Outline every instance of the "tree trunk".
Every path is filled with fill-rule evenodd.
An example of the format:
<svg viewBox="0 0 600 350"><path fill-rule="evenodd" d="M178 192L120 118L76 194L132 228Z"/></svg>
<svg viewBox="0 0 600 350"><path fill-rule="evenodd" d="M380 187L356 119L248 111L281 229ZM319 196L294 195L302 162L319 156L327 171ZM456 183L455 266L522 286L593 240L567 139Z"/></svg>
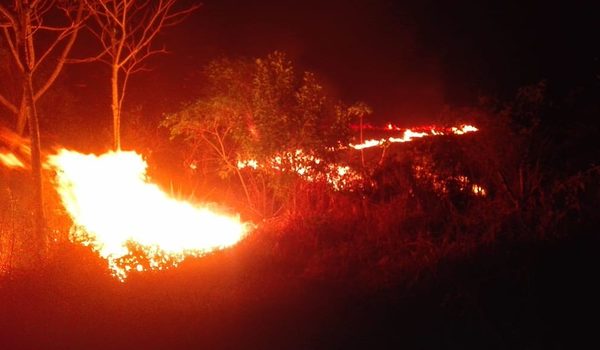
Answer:
<svg viewBox="0 0 600 350"><path fill-rule="evenodd" d="M121 139L120 130L121 112L119 100L119 69L117 66L113 66L112 69L111 83L112 97L112 104L111 104L113 120L113 146L115 150L121 150Z"/></svg>
<svg viewBox="0 0 600 350"><path fill-rule="evenodd" d="M31 158L32 170L33 200L34 232L35 250L38 260L45 256L47 249L48 242L46 234L46 230L44 210L42 172L41 155L41 146L39 128L39 122L33 94L31 71L27 71L24 75L24 107L28 118L29 130L31 141Z"/></svg>
<svg viewBox="0 0 600 350"><path fill-rule="evenodd" d="M25 133L25 129L28 123L28 119L26 107L26 99L24 95L23 94L17 117L17 134L21 136Z"/></svg>

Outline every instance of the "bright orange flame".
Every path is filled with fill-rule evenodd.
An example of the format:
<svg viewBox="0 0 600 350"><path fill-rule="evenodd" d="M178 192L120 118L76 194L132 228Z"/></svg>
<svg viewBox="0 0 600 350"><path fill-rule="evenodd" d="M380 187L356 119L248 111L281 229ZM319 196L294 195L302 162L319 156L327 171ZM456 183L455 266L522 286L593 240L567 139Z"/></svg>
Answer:
<svg viewBox="0 0 600 350"><path fill-rule="evenodd" d="M471 132L475 132L479 130L471 125L460 125L462 126L445 129L441 129L433 127L423 131L417 132L410 129L406 129L401 137L391 137L379 139L370 139L358 144L350 144L349 146L357 150L380 146L384 145L386 143L398 143L409 142L416 138L420 138L430 136L445 135L449 134L462 135ZM401 129L389 123L385 129L386 130L399 130Z"/></svg>
<svg viewBox="0 0 600 350"><path fill-rule="evenodd" d="M98 156L84 154L63 149L56 154L48 157L48 164L57 170L56 186L65 207L74 222L71 239L89 245L105 259L115 276L123 280L130 270L162 269L180 262L187 256L197 256L233 245L240 241L248 232L250 225L241 222L239 218L216 212L207 206L201 206L171 198L156 185L149 182L146 172L147 164L138 153L121 151L104 153ZM136 252L132 245L143 251L147 263L141 263L138 257L131 258Z"/></svg>
<svg viewBox="0 0 600 350"><path fill-rule="evenodd" d="M0 163L9 168L24 168L25 166L23 162L14 154L13 153L3 152L5 153L0 153Z"/></svg>
<svg viewBox="0 0 600 350"><path fill-rule="evenodd" d="M24 162L18 157L25 155L30 155L31 153L28 140L8 129L0 126L0 146L4 146L9 150L17 152L17 154L8 151L0 152L0 164L9 168L25 168L26 166Z"/></svg>
<svg viewBox="0 0 600 350"><path fill-rule="evenodd" d="M295 172L309 182L324 180L328 183L336 190L342 190L360 182L363 178L360 174L349 167L337 164L329 164L325 170L321 166L321 171L316 171L315 166L322 162L321 159L303 151L301 148L293 152L284 152L279 155L274 156L265 164L261 164L256 160L252 159L244 160L238 160L237 165L239 169L247 168L256 169L266 166L266 167L281 171L291 171ZM358 144L348 144L350 148L357 150L381 146L387 143L400 143L409 142L416 138L453 134L456 135L462 135L471 132L475 132L479 130L471 125L462 125L458 127L444 128L440 128L435 126L415 128L422 131L414 131L410 129L404 129L389 123L382 129L388 131L397 131L404 130L402 137L391 137L380 139L370 139ZM475 195L486 196L486 190L475 184L472 191ZM369 124L367 129L378 129ZM337 149L345 149L347 146L341 146Z"/></svg>

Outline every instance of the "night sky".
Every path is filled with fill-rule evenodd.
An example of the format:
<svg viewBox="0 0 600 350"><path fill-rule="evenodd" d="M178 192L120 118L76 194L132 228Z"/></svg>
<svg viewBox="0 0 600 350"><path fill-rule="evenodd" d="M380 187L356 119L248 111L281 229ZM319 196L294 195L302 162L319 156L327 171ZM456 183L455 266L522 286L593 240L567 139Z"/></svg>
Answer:
<svg viewBox="0 0 600 350"><path fill-rule="evenodd" d="M178 27L168 29L163 38L172 54L155 62L155 72L138 77L138 83L146 87L157 84L152 100L172 100L172 94L192 98L201 83L199 69L209 60L221 56L258 57L277 49L286 51L302 68L318 72L328 88L345 101L363 100L375 108L374 120L390 120L406 124L426 122L434 118L446 106L473 105L480 96L511 97L520 86L546 80L551 84L572 88L590 81L598 81L600 49L596 35L600 31L596 8L574 2L557 5L540 1L500 1L493 3L481 1L460 1L446 2L424 1L406 3L380 0L281 1L207 0L199 10ZM147 90L143 96L136 96L140 101L148 96Z"/></svg>
<svg viewBox="0 0 600 350"><path fill-rule="evenodd" d="M177 26L165 29L155 44L165 46L171 53L151 59L148 64L153 70L134 76L130 82L124 110L140 106L143 116L156 123L164 113L178 110L183 103L198 97L203 84L201 70L210 60L224 56L253 58L263 56L275 50L286 51L300 69L315 71L332 94L346 102L364 101L374 108L373 123L391 122L407 126L435 121L446 107L474 106L482 95L510 99L519 87L546 80L550 87L563 89L565 94L582 86L600 85L600 46L597 39L600 28L598 5L588 5L575 1L557 5L540 1L466 1L438 2L429 0L412 2L381 0L315 0L293 1L205 0L202 7ZM70 96L73 124L84 124L91 130L104 129L103 138L110 139L109 69L105 65L95 63L69 66L47 99L53 101ZM74 54L88 53L94 42L82 34ZM42 128L55 126L52 116L42 117Z"/></svg>

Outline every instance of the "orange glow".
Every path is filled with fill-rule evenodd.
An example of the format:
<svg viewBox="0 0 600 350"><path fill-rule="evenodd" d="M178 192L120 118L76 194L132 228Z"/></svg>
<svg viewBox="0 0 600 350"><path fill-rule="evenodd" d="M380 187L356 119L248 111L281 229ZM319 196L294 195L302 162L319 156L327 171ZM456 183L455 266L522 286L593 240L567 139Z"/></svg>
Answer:
<svg viewBox="0 0 600 350"><path fill-rule="evenodd" d="M266 166L272 169L284 172L289 171L296 173L308 182L312 182L325 181L336 190L340 190L362 179L362 177L348 166L337 164L331 164L323 165L323 160L300 149L293 152L283 152L267 161ZM254 159L248 160L241 160L237 162L238 169L250 168L255 170L264 166Z"/></svg>
<svg viewBox="0 0 600 350"><path fill-rule="evenodd" d="M29 144L29 140L4 127L0 127L0 143L6 145L9 149L13 150L17 150L24 154L31 155L31 150Z"/></svg>
<svg viewBox="0 0 600 350"><path fill-rule="evenodd" d="M482 187L481 186L476 184L472 184L471 191L472 189L472 193L478 196L483 196L484 198L487 194L486 190Z"/></svg>
<svg viewBox="0 0 600 350"><path fill-rule="evenodd" d="M336 190L348 189L352 185L358 183L362 180L362 176L357 172L348 166L336 164L330 164L326 167L321 166L317 172L317 167L322 161L322 160L300 149L293 152L284 152L271 158L266 164L259 164L259 162L253 159L243 160L238 160L237 165L238 169L250 168L255 170L264 166L281 171L293 171L307 181L312 182L324 180L328 183ZM348 146L353 149L358 150L381 146L387 143L399 143L410 142L417 138L421 138L430 136L449 135L461 135L479 130L471 125L462 125L458 127L442 128L433 126L410 129L403 129L388 122L384 128L377 128L370 125L365 126L368 129L381 129L387 131L404 131L400 137L391 137L380 139L370 139L358 144L349 144ZM481 196L485 196L485 190L477 185L473 185L473 193ZM341 146L337 149L346 149L346 146Z"/></svg>
<svg viewBox="0 0 600 350"><path fill-rule="evenodd" d="M24 164L15 154L7 152L2 152L4 153L0 153L0 164L1 164L9 168L25 168Z"/></svg>
<svg viewBox="0 0 600 350"><path fill-rule="evenodd" d="M20 168L25 168L27 167L25 163L22 159L23 156L30 155L31 151L29 145L29 141L25 138L6 128L0 126L0 146L6 147L9 150L17 153L10 152L8 151L0 152L0 165L13 169Z"/></svg>
<svg viewBox="0 0 600 350"><path fill-rule="evenodd" d="M146 174L147 165L140 155L132 151L107 152L98 156L62 149L57 154L49 156L47 164L56 170L56 188L66 209L74 223L71 233L71 240L90 246L102 257L107 260L109 266L115 276L122 280L126 278L129 271L159 270L178 264L187 256L198 256L234 245L248 233L251 225L243 222L237 217L221 213L206 205L199 205L172 198L149 180Z"/></svg>
<svg viewBox="0 0 600 350"><path fill-rule="evenodd" d="M379 139L370 139L358 144L349 144L350 147L358 150L381 146L387 143L400 143L409 142L416 138L420 138L429 136L448 135L452 134L457 135L461 135L472 132L478 131L478 129L471 125L462 125L458 127L444 128L431 127L427 128L418 128L424 131L414 131L410 129L404 129L404 132L401 137L391 137ZM389 131L398 131L403 129L388 123L387 126L382 129ZM377 129L368 125L366 129Z"/></svg>
<svg viewBox="0 0 600 350"><path fill-rule="evenodd" d="M439 193L448 193L448 183L451 181L459 184L460 191L465 191L469 190L473 195L481 197L487 197L487 192L484 187L471 181L467 176L461 175L448 178L443 178L427 169L423 166L418 165L413 167L414 174L417 179L421 179L430 182L434 190Z"/></svg>

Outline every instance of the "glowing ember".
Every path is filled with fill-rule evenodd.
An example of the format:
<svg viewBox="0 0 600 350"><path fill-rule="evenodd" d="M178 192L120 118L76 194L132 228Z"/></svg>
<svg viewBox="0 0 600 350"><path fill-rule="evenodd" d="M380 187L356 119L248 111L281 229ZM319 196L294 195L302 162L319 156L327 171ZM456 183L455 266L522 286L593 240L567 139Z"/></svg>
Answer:
<svg viewBox="0 0 600 350"><path fill-rule="evenodd" d="M322 159L298 149L293 152L284 152L271 158L266 163L266 167L283 172L289 171L294 172L309 182L325 181L337 191L347 187L351 184L357 182L363 178L348 166L340 165L335 163L324 165ZM238 169L249 168L256 170L264 165L255 160L252 159L248 160L238 160L237 165Z"/></svg>
<svg viewBox="0 0 600 350"><path fill-rule="evenodd" d="M0 164L1 164L9 168L23 168L25 167L24 163L20 160L19 160L15 154L6 152L4 153L0 153Z"/></svg>
<svg viewBox="0 0 600 350"><path fill-rule="evenodd" d="M241 222L239 218L219 213L210 208L171 198L147 178L145 161L135 152L110 152L100 155L87 155L64 149L48 158L48 165L56 169L56 186L64 205L74 222L71 239L89 245L107 261L115 276L123 280L131 269L142 271L152 269L162 269L180 262L187 256L196 256L234 245L242 239L249 229L249 225Z"/></svg>
<svg viewBox="0 0 600 350"><path fill-rule="evenodd" d="M485 197L486 195L487 194L485 189L479 185L475 184L472 184L472 188L471 189L473 194Z"/></svg>
<svg viewBox="0 0 600 350"><path fill-rule="evenodd" d="M465 191L469 190L473 195L481 197L487 197L487 192L484 187L471 181L468 177L463 175L450 177L445 179L436 174L432 173L423 166L418 165L413 167L414 174L417 179L421 179L429 181L432 185L435 191L439 193L448 193L448 183L453 182L459 185L459 191Z"/></svg>

